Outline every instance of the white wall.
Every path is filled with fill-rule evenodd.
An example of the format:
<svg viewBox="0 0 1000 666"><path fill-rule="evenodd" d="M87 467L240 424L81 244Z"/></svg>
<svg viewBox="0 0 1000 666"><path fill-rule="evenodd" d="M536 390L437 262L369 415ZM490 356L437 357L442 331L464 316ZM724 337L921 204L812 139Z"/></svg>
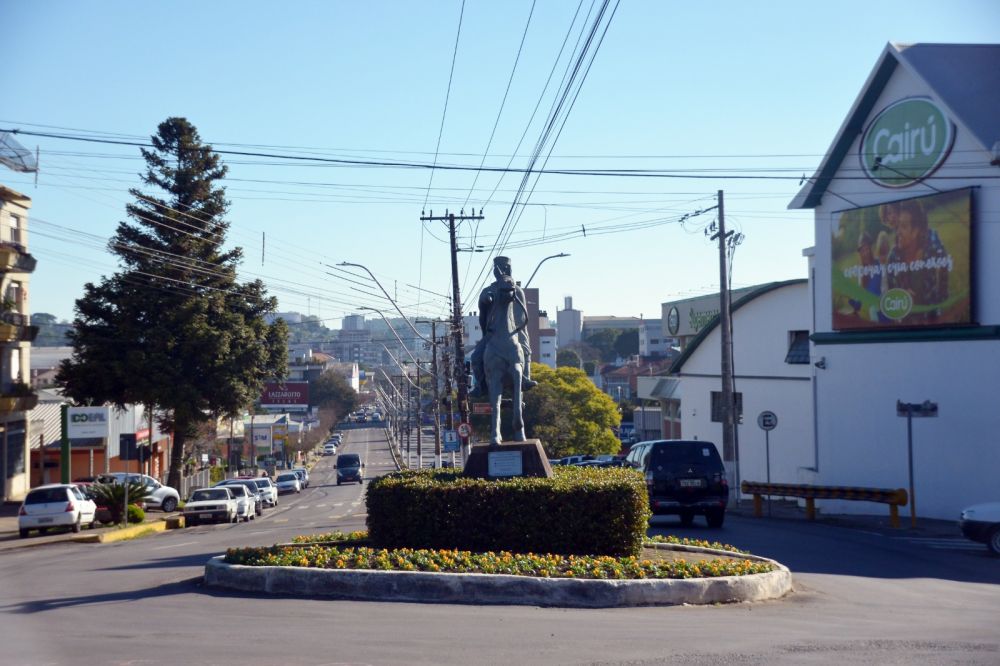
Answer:
<svg viewBox="0 0 1000 666"><path fill-rule="evenodd" d="M766 481L765 433L756 425L757 414L768 409L778 416L778 427L770 433L770 465L772 482L800 483L803 469L814 466L811 375L814 366L784 363L788 348L788 331L808 330L811 316L808 284L803 282L785 286L757 297L733 313L733 330L735 389L743 394L744 423L738 426L741 480ZM711 422L711 391L721 391L720 366L720 331L716 326L685 363L681 371L682 391L681 428L685 438L713 441L722 455L722 423ZM727 460L726 466L732 484L735 480L735 465Z"/></svg>

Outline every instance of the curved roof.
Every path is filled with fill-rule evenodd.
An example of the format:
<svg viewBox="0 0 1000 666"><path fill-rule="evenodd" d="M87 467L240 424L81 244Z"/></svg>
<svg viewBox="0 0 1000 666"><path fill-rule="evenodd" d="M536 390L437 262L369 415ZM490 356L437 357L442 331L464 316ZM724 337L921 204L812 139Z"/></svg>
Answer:
<svg viewBox="0 0 1000 666"><path fill-rule="evenodd" d="M674 361L669 370L668 374L673 375L679 373L684 364L700 345L719 324L721 314L715 316L692 340L678 358ZM769 283L756 287L732 303L731 312L735 312L748 303L759 297L776 290L788 286L807 283L808 279L801 278Z"/></svg>

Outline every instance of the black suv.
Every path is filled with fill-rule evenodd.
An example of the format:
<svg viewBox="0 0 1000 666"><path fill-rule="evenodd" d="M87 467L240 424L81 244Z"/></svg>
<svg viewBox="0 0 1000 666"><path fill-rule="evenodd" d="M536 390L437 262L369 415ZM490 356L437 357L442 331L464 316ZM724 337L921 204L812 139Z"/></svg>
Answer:
<svg viewBox="0 0 1000 666"><path fill-rule="evenodd" d="M715 445L709 441L671 440L644 441L633 445L626 459L627 463L644 474L649 495L650 508L654 514L679 515L682 525L691 525L696 514L704 515L709 526L715 528L722 527L729 490L724 467Z"/></svg>
<svg viewBox="0 0 1000 666"><path fill-rule="evenodd" d="M362 471L364 465L361 463L359 455L354 453L339 454L336 461L337 477L337 485L348 482L356 482L360 484L363 482Z"/></svg>

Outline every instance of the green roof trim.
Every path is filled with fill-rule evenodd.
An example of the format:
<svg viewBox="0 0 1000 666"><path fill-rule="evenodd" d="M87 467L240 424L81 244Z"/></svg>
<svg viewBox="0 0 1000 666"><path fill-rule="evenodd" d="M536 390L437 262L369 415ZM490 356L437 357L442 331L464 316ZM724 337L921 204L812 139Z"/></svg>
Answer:
<svg viewBox="0 0 1000 666"><path fill-rule="evenodd" d="M1000 339L1000 326L975 326L973 327L961 327L932 329L890 330L875 330L815 333L809 337L815 345L872 344L907 342L988 340Z"/></svg>
<svg viewBox="0 0 1000 666"><path fill-rule="evenodd" d="M671 366L667 374L672 375L679 374L684 364L693 353L707 337L711 331L719 325L720 315L717 315L700 331ZM768 283L755 288L732 303L731 313L735 312L751 301L770 292L787 286L799 284L805 284L809 281L804 278Z"/></svg>

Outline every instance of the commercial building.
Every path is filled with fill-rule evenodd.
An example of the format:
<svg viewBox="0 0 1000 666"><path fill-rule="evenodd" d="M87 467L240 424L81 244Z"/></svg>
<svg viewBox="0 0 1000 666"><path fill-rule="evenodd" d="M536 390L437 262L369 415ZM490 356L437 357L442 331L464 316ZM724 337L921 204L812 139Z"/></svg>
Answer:
<svg viewBox="0 0 1000 666"><path fill-rule="evenodd" d="M581 311L573 308L573 300L571 296L566 296L564 302L564 309L557 311L557 344L560 349L570 344L581 341L583 315Z"/></svg>
<svg viewBox="0 0 1000 666"><path fill-rule="evenodd" d="M790 208L814 210L815 246L805 252L809 265L813 328L811 354L814 392L816 459L811 481L831 485L908 488L911 465L917 515L952 520L966 504L998 500L1000 411L996 407L997 372L1000 367L1000 263L994 258L1000 251L1000 45L888 44L882 52L819 167L790 204ZM870 512L880 508L860 502L830 501L825 504L836 512ZM912 440L908 439L908 405L918 405L912 424ZM838 100L816 100L826 107Z"/></svg>
<svg viewBox="0 0 1000 666"><path fill-rule="evenodd" d="M38 332L38 327L30 325L28 290L31 275L36 265L36 260L28 251L28 211L31 205L30 197L0 185L0 306L0 431L0 497L4 500L18 500L26 494L30 481L28 466L31 435L28 413L38 403L38 396L30 386L30 360L31 344Z"/></svg>

